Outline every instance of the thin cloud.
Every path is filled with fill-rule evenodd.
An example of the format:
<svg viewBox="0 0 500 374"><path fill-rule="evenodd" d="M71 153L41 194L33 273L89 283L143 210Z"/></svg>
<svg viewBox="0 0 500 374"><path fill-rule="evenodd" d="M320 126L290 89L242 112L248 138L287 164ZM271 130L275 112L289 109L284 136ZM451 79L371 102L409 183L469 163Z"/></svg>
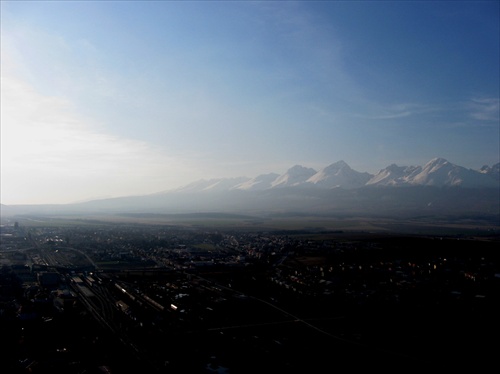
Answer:
<svg viewBox="0 0 500 374"><path fill-rule="evenodd" d="M413 116L415 116L435 111L437 110L437 108L422 104L410 103L401 103L397 104L383 106L377 105L375 109L372 109L372 113L366 114L356 114L352 116L359 118L371 120L379 120L398 119Z"/></svg>
<svg viewBox="0 0 500 374"><path fill-rule="evenodd" d="M500 98L474 98L468 103L467 107L470 111L470 117L477 120L484 121L499 121L500 117Z"/></svg>

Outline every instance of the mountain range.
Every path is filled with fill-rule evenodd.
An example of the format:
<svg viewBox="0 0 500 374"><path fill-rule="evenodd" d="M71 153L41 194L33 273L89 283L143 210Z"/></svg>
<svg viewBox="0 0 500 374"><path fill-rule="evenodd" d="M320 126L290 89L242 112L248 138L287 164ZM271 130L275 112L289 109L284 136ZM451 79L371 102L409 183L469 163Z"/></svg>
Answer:
<svg viewBox="0 0 500 374"><path fill-rule="evenodd" d="M350 189L368 186L424 186L478 188L494 188L499 186L500 172L500 162L490 167L486 165L478 170L468 169L454 164L442 158L434 158L423 166L399 166L392 164L375 174L355 171L343 160L333 163L319 170L299 165L295 165L280 175L275 173L263 174L253 178L240 177L234 178L222 178L197 181L175 190L179 192L237 190L252 191L289 187L312 188L339 188Z"/></svg>
<svg viewBox="0 0 500 374"><path fill-rule="evenodd" d="M469 218L484 217L495 225L500 227L500 163L475 170L456 165L442 158L434 158L423 166L399 166L393 163L375 174L353 170L345 161L335 162L319 170L299 165L295 165L282 174L270 173L253 177L217 178L197 181L179 188L148 195L101 199L72 204L46 205L1 205L2 216L25 214L168 214L215 212L257 215L268 214L339 216L365 216L394 218L415 216Z"/></svg>

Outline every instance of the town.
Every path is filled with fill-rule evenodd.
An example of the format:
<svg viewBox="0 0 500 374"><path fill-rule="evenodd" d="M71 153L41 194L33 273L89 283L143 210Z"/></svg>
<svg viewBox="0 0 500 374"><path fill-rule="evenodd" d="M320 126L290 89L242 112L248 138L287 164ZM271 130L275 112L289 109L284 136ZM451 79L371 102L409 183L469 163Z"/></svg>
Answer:
<svg viewBox="0 0 500 374"><path fill-rule="evenodd" d="M393 367L399 370L468 368L478 370L489 367L496 358L499 347L500 259L498 234L485 237L411 235L407 234L309 230L265 230L257 228L175 226L85 221L63 225L11 221L1 226L0 259L0 322L2 331L3 373L125 373L129 372L168 373L218 373L289 372L330 372L335 368L344 371Z"/></svg>

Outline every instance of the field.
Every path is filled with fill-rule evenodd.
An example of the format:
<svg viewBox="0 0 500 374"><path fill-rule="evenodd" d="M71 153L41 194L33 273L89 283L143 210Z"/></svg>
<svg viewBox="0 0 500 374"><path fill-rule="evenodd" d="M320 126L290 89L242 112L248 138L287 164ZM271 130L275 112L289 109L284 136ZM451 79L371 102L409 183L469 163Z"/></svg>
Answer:
<svg viewBox="0 0 500 374"><path fill-rule="evenodd" d="M495 236L500 235L500 222L496 217L456 218L427 216L423 217L403 217L391 219L378 217L348 217L312 215L293 215L253 216L218 213L194 213L192 214L130 214L126 215L106 214L83 216L66 215L42 216L21 216L4 218L2 223L6 224L15 220L24 226L29 227L43 226L47 227L94 226L127 224L181 226L195 228L218 229L236 229L242 231L272 231L283 230L288 231L327 232L398 233L422 235L453 236Z"/></svg>

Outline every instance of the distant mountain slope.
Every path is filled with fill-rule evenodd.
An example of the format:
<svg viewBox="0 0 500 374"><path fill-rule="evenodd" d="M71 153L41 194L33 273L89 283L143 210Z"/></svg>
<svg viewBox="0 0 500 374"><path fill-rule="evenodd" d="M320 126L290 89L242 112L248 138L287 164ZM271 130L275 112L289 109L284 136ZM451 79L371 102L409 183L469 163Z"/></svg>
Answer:
<svg viewBox="0 0 500 374"><path fill-rule="evenodd" d="M395 164L391 164L391 165L381 170L368 181L365 185L392 186L401 186L407 184L409 179L421 172L422 167L418 166L398 166Z"/></svg>
<svg viewBox="0 0 500 374"><path fill-rule="evenodd" d="M498 163L490 167L488 165L484 165L480 170L480 172L491 177L496 180L500 180L500 163Z"/></svg>
<svg viewBox="0 0 500 374"><path fill-rule="evenodd" d="M183 187L182 186L174 191L194 192L198 191L224 191L232 189L241 184L249 181L251 179L244 177L238 177L234 178L218 178L206 180L200 180L189 184Z"/></svg>
<svg viewBox="0 0 500 374"><path fill-rule="evenodd" d="M251 179L245 181L239 184L234 187L235 189L246 190L263 190L271 188L273 183L280 175L276 173L270 173L268 174L263 174Z"/></svg>

